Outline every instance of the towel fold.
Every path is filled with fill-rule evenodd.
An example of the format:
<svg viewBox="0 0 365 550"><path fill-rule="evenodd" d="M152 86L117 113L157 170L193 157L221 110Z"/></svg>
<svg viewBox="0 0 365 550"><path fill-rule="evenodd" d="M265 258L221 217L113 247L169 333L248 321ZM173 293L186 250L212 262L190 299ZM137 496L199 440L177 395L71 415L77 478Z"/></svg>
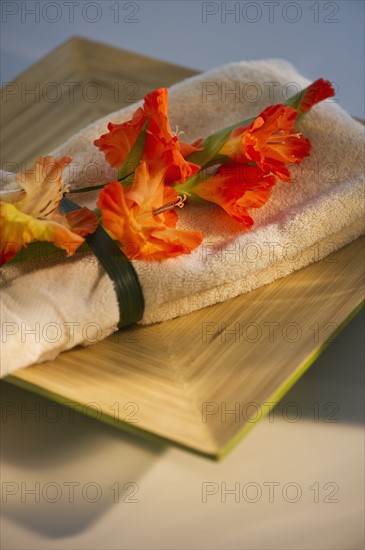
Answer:
<svg viewBox="0 0 365 550"><path fill-rule="evenodd" d="M147 324L167 320L238 295L273 281L324 257L364 233L363 166L363 127L340 108L333 99L317 106L300 121L300 129L313 145L310 157L291 169L293 183L277 183L266 206L250 212L256 223L250 231L244 232L241 226L216 207L186 206L179 214L179 228L203 231L203 244L191 254L159 262L133 261L145 298L145 311L141 324ZM93 256L76 257L55 262L51 259L5 266L1 271L1 320L2 326L1 377L37 362L53 359L59 353L80 344L94 343L116 330L119 312L113 284ZM184 131L184 141L190 142L236 122L257 115L270 104L284 102L290 95L310 84L289 63L279 60L233 63L186 80L169 89L169 109L171 125ZM130 119L136 104L102 118L72 137L50 154L57 158L69 154L74 160L65 171L64 181L75 187L90 186L90 174L95 173L95 185L113 180L114 172L92 142L105 132L109 121L120 123ZM84 193L74 199L80 204L95 206L96 193ZM2 173L3 187L11 187L12 177ZM255 101L248 90L256 90Z"/></svg>

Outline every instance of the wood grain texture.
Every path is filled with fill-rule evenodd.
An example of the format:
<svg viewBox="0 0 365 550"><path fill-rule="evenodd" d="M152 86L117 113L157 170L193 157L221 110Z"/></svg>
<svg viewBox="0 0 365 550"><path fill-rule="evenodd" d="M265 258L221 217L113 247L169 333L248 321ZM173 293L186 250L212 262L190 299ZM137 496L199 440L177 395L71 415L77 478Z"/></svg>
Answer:
<svg viewBox="0 0 365 550"><path fill-rule="evenodd" d="M6 380L48 396L62 403L76 403L86 412L122 428L160 437L212 457L220 457L269 410L312 363L331 337L353 313L363 298L363 239L359 239L325 259L276 282L239 297L168 322L147 327L132 327L119 332L100 343L86 348L78 348L62 354L54 361L22 369ZM1 144L4 159L15 163L28 162L56 146L83 126L101 116L120 107L112 92L116 89L134 94L133 99L138 100L154 88L166 86L195 73L190 70L74 37L17 78L17 84L40 82L43 87L50 81L58 83L61 88L67 82L93 83L104 92L98 102L92 103L79 90L72 103L63 97L53 104L44 99L38 103L22 101L19 94L8 95Z"/></svg>
<svg viewBox="0 0 365 550"><path fill-rule="evenodd" d="M39 155L51 151L74 133L100 117L142 99L146 94L158 87L168 87L181 80L198 73L196 71L81 38L73 37L31 67L2 89L0 100L2 122L0 140L1 162L2 166L12 163L29 165Z"/></svg>

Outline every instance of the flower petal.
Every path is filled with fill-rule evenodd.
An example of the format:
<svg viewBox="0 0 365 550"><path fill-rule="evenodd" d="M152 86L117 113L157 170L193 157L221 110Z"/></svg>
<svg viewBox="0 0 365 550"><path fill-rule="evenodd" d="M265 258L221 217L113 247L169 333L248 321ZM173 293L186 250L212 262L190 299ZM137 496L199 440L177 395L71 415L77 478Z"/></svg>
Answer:
<svg viewBox="0 0 365 550"><path fill-rule="evenodd" d="M99 139L94 141L94 145L98 147L100 151L104 153L107 161L112 167L117 167L121 166L132 148L147 118L147 116L139 109L131 120L121 124L108 123L109 132L102 135Z"/></svg>
<svg viewBox="0 0 365 550"><path fill-rule="evenodd" d="M1 234L0 251L0 265L11 260L20 249L25 245L35 241L43 241L50 242L63 249L70 255L74 253L79 246L83 243L84 239L72 231L68 226L53 220L45 219L38 219L20 211L15 205L8 203L0 202L0 230Z"/></svg>
<svg viewBox="0 0 365 550"><path fill-rule="evenodd" d="M68 223L70 230L78 235L83 237L94 232L98 226L98 218L95 213L88 208L83 207L79 209L72 211L66 214L65 217Z"/></svg>
<svg viewBox="0 0 365 550"><path fill-rule="evenodd" d="M109 184L100 192L98 206L102 213L103 226L123 245L123 250L129 258L134 259L159 260L189 253L201 243L202 235L198 232L178 230L174 228L177 218L176 214L169 211L154 215L154 211L161 207L166 199L170 202L176 199L177 193L173 189L164 187L163 180L150 179L147 165L143 160L135 173L135 180L130 189L126 192L118 181Z"/></svg>
<svg viewBox="0 0 365 550"><path fill-rule="evenodd" d="M27 194L14 203L19 210L32 216L45 218L53 213L57 207L66 189L62 182L62 173L64 169L71 161L71 157L63 157L58 161L50 156L39 158L31 167L24 172L18 173L15 178L18 186L24 189Z"/></svg>
<svg viewBox="0 0 365 550"><path fill-rule="evenodd" d="M136 110L131 120L121 124L108 123L109 133L103 135L93 143L105 154L106 160L114 167L122 165L133 146L145 122L149 119L143 159L148 163L150 172L155 173L163 171L166 183L182 182L199 170L199 166L184 159L187 155L198 150L198 148L180 141L171 129L168 117L168 91L164 87L147 94L144 100L144 105Z"/></svg>
<svg viewBox="0 0 365 550"><path fill-rule="evenodd" d="M335 95L335 91L330 81L321 78L312 83L311 85L304 89L302 93L299 96L299 100L293 107L297 110L299 115L301 115L309 111L313 106L322 101Z"/></svg>
<svg viewBox="0 0 365 550"><path fill-rule="evenodd" d="M251 227L254 222L247 210L249 208L260 208L266 203L270 196L272 187L275 185L276 181L275 177L265 175L258 166L248 165L233 162L224 164L220 167L217 173L210 178L202 181L195 186L190 192L206 202L214 203L224 209L228 215L246 227Z"/></svg>
<svg viewBox="0 0 365 550"><path fill-rule="evenodd" d="M255 162L265 174L273 174L285 181L290 181L290 175L286 165L300 163L304 157L309 155L310 149L310 142L300 133L293 130L298 113L295 109L284 105L274 105L267 108L248 126L234 129L219 153L229 156L234 161L242 163Z"/></svg>

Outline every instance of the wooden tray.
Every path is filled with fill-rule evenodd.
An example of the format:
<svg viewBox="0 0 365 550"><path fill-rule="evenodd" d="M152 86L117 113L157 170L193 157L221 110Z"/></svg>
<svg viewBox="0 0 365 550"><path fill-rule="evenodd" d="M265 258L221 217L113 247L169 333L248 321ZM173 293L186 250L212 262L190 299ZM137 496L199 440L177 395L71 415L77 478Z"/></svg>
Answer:
<svg viewBox="0 0 365 550"><path fill-rule="evenodd" d="M62 354L55 360L20 370L6 380L124 429L152 437L161 438L214 458L221 457L272 408L315 360L331 339L356 312L363 297L363 269L362 254L365 239L359 239L322 261L264 287L229 301L162 324L126 329L89 348L78 348ZM131 101L136 101L155 88L172 84L195 73L194 71L79 38L72 38L17 78L7 91L1 137L3 161L15 163L21 169L36 157L49 151L85 125ZM40 91L38 101L23 92L25 85ZM97 102L90 101L92 89L100 94ZM71 98L68 82L78 83ZM53 89L47 88L49 82L56 83ZM49 101L61 94L57 101Z"/></svg>

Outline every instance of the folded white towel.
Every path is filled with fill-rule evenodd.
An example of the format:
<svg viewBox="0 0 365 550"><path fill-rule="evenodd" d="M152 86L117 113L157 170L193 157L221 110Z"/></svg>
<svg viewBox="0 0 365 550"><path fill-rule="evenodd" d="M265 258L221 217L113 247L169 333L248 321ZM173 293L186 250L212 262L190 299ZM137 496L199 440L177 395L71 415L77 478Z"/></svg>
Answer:
<svg viewBox="0 0 365 550"><path fill-rule="evenodd" d="M141 323L146 324L167 320L235 296L273 281L324 257L331 252L360 236L364 231L363 172L363 127L342 110L333 99L316 106L300 122L300 129L312 144L311 156L291 170L293 183L277 183L269 202L260 209L251 211L256 224L251 231L243 233L241 226L216 207L185 207L179 214L179 227L203 231L204 243L191 254L159 262L134 261L145 299L145 312ZM94 257L76 257L62 261L46 260L5 266L1 271L1 318L2 326L1 377L36 362L52 359L61 351L102 339L116 329L118 321L118 307L113 284ZM171 125L184 131L183 139L188 142L208 135L217 130L260 113L269 104L282 103L299 88L307 86L310 82L301 76L284 60L269 60L234 63L186 80L169 89L169 109ZM72 155L73 161L65 172L65 182L81 187L90 185L90 172L84 168L89 162L98 173L95 184L112 181L114 172L92 142L105 132L109 121L120 123L129 119L137 106L133 105L109 115L88 126L50 154L58 158L64 155ZM96 193L74 196L77 203L95 206Z"/></svg>

